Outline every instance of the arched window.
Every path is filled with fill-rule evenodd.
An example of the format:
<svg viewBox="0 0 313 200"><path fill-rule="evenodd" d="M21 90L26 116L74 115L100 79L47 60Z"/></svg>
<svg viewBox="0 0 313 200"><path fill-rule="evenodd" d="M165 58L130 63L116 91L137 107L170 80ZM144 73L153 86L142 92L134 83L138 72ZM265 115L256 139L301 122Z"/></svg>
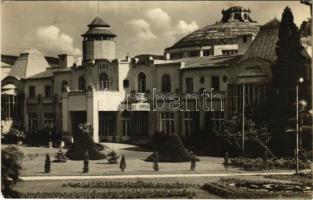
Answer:
<svg viewBox="0 0 313 200"><path fill-rule="evenodd" d="M78 81L79 83L79 88L77 89L82 90L86 90L86 81L84 77L82 76L81 76Z"/></svg>
<svg viewBox="0 0 313 200"><path fill-rule="evenodd" d="M107 74L105 73L101 73L99 77L99 89L102 90L108 90L110 86L110 82Z"/></svg>
<svg viewBox="0 0 313 200"><path fill-rule="evenodd" d="M146 77L144 73L140 72L138 75L138 92L144 93L145 91L146 93Z"/></svg>
<svg viewBox="0 0 313 200"><path fill-rule="evenodd" d="M68 87L68 82L64 80L63 82L62 80L61 87L61 93L66 92L66 88Z"/></svg>
<svg viewBox="0 0 313 200"><path fill-rule="evenodd" d="M171 80L169 75L163 75L162 78L162 87L161 85L162 92L171 92Z"/></svg>

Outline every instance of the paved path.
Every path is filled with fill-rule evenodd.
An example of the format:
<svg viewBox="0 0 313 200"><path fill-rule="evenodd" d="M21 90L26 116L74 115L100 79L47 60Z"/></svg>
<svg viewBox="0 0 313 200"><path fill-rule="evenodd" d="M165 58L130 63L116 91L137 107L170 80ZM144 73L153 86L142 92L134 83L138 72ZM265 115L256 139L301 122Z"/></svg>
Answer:
<svg viewBox="0 0 313 200"><path fill-rule="evenodd" d="M290 175L295 173L293 172L263 172L249 173L241 172L243 173L238 172L240 173L234 173L206 174L162 174L156 175L158 174L138 175L118 175L96 176L34 176L20 177L21 179L25 181L36 180L74 180L95 179L128 179L132 178L136 179L153 178L164 178L185 177L216 177L237 176L249 176L270 175Z"/></svg>

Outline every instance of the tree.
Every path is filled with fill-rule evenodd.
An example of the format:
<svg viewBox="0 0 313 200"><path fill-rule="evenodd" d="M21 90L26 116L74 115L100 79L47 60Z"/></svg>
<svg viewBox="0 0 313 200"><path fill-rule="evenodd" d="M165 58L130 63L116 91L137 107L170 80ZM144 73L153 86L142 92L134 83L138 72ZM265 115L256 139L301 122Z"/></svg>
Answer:
<svg viewBox="0 0 313 200"><path fill-rule="evenodd" d="M303 37L307 37L311 36L311 18L308 19L303 21L301 25L300 26L300 36Z"/></svg>
<svg viewBox="0 0 313 200"><path fill-rule="evenodd" d="M66 154L66 155L69 159L76 160L83 160L84 158L85 152L87 151L89 155L89 159L94 160L102 159L107 158L105 154L101 152L98 145L94 142L92 138L93 134L93 129L91 125L87 123L85 124L80 124L79 127L79 132L73 134L74 142L69 148Z"/></svg>
<svg viewBox="0 0 313 200"><path fill-rule="evenodd" d="M282 64L299 63L303 63L304 59L304 57L302 53L303 48L300 42L300 37L299 30L297 27L294 22L294 18L291 9L288 7L286 7L283 12L279 28L277 45L276 47L277 63Z"/></svg>
<svg viewBox="0 0 313 200"><path fill-rule="evenodd" d="M13 146L9 146L1 150L1 187L2 195L6 198L19 198L19 193L11 188L19 181L20 181L19 177L21 168L21 162L24 156L22 152L17 148Z"/></svg>
<svg viewBox="0 0 313 200"><path fill-rule="evenodd" d="M194 171L196 167L196 160L195 155L192 155L191 164L191 170Z"/></svg>
<svg viewBox="0 0 313 200"><path fill-rule="evenodd" d="M158 171L159 169L159 159L158 152L154 152L153 156L154 154L153 158L154 156L154 162L153 167L154 171Z"/></svg>
<svg viewBox="0 0 313 200"><path fill-rule="evenodd" d="M49 154L46 154L45 163L44 169L45 173L50 173L51 169L51 163Z"/></svg>
<svg viewBox="0 0 313 200"><path fill-rule="evenodd" d="M83 169L83 173L88 173L89 171L89 155L87 150L84 155L84 159L83 164L84 165Z"/></svg>
<svg viewBox="0 0 313 200"><path fill-rule="evenodd" d="M120 168L123 173L126 168L126 164L125 157L123 154L120 162Z"/></svg>
<svg viewBox="0 0 313 200"><path fill-rule="evenodd" d="M113 149L108 155L109 156L108 161L109 164L118 164L118 160L119 156L117 154Z"/></svg>

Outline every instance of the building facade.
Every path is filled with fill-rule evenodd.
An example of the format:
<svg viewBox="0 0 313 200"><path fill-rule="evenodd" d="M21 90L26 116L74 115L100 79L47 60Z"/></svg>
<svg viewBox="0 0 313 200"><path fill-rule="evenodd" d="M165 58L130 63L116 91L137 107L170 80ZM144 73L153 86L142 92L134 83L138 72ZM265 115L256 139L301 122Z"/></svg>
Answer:
<svg viewBox="0 0 313 200"><path fill-rule="evenodd" d="M165 49L164 55L153 55L143 54L131 58L117 59L115 55L115 38L118 36L110 31L110 26L99 17L95 18L88 26L87 32L82 35L82 43L83 53L82 58L72 55L60 54L57 68L50 66L40 52L36 50L30 50L21 54L13 66L7 77L2 80L2 132L8 131L13 122L18 122L22 124L26 132L37 132L49 124L53 125L56 132L62 133L63 137L70 137L77 132L79 123L90 123L94 129L93 138L95 142L110 141L122 141L146 139L158 132L165 134L177 134L183 137L187 137L200 131L209 134L222 131L224 119L231 117L242 109L242 97L244 89L248 103L258 103L265 99L267 90L272 80L271 66L275 61L275 46L278 36L278 21L272 21L260 27L255 25L249 15L250 11L240 7L232 7L223 12L222 21L194 32L179 41L170 48ZM195 48L198 53L193 53L188 50ZM203 39L203 34L207 34L207 38ZM211 52L207 54L205 48Z"/></svg>

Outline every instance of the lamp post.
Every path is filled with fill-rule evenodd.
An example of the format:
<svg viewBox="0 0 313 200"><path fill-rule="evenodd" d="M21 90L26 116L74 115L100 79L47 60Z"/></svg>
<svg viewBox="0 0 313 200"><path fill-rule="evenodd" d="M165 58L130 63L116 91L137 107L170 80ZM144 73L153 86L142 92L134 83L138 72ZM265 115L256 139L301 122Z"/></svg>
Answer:
<svg viewBox="0 0 313 200"><path fill-rule="evenodd" d="M242 94L242 153L244 153L245 145L245 141L244 143L245 137L245 121L244 123L245 115L245 86L243 83L242 87L242 91L243 89Z"/></svg>
<svg viewBox="0 0 313 200"><path fill-rule="evenodd" d="M303 83L304 81L305 80L301 77L300 77L297 82L296 85L296 174L298 173L299 169L299 84Z"/></svg>

